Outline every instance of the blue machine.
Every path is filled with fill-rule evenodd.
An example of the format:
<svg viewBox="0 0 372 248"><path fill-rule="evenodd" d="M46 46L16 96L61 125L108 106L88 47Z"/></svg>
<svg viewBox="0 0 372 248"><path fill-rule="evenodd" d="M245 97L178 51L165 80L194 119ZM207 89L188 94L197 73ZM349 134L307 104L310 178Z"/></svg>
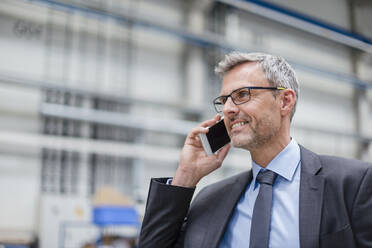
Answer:
<svg viewBox="0 0 372 248"><path fill-rule="evenodd" d="M93 208L93 223L101 227L116 225L126 225L138 227L140 223L139 220L139 216L135 208L130 206L100 206Z"/></svg>

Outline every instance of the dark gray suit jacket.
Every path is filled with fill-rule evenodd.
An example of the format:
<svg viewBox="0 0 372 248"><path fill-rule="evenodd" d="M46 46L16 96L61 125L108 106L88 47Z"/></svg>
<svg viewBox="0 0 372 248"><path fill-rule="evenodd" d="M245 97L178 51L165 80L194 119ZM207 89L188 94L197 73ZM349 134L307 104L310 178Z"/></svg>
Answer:
<svg viewBox="0 0 372 248"><path fill-rule="evenodd" d="M320 156L306 149L301 146L301 170L300 193L299 222L300 244L302 248L313 248L320 247L324 248L343 247L349 248L358 247L372 247L372 164L364 162L329 156ZM152 180L150 187L145 216L143 222L139 242L139 248L145 248L152 247L157 248L176 247L199 248L217 248L238 201L252 179L252 171L248 171L208 186L201 190L190 205L194 190L190 188L177 187L165 184L166 178Z"/></svg>

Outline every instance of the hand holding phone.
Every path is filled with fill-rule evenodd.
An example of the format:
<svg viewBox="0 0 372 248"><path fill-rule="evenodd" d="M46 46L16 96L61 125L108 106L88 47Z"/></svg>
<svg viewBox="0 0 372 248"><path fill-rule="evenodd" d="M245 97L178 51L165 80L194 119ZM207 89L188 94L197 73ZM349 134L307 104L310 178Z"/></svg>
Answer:
<svg viewBox="0 0 372 248"><path fill-rule="evenodd" d="M213 154L219 150L221 148L230 142L230 138L227 132L223 119L222 119L214 125L210 127L209 126L209 131L205 134L203 133L199 134L203 147L205 151L208 156Z"/></svg>
<svg viewBox="0 0 372 248"><path fill-rule="evenodd" d="M186 187L195 187L198 182L205 176L217 169L221 167L222 163L226 156L231 146L226 144L223 148L219 149L219 147L226 143L218 141L216 147L214 141L219 140L219 138L221 133L227 135L222 137L226 138L228 137L227 132L219 129L220 125L224 125L223 121L217 122L221 119L221 115L216 115L213 119L207 120L191 130L187 136L180 155L179 165L172 181L172 185ZM208 135L211 141L209 145L211 154L213 155L207 156L201 140L205 138L201 138L200 134ZM212 151L216 152L214 155ZM217 126L212 128L211 126Z"/></svg>

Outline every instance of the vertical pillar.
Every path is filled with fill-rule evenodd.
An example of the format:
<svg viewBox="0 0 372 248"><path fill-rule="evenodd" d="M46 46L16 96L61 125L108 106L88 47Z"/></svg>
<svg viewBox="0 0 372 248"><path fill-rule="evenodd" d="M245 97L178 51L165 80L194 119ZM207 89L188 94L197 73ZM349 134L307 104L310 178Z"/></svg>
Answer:
<svg viewBox="0 0 372 248"><path fill-rule="evenodd" d="M355 121L355 132L358 137L360 137L357 144L356 154L355 155L357 159L364 160L368 160L368 152L370 144L370 139L372 138L372 134L370 134L369 119L369 106L368 102L367 91L365 87L355 87L353 94L353 101ZM360 68L361 59L363 55L362 52L356 51L355 49L351 49L351 54L352 70L353 74L357 77L363 78L363 75L361 75ZM358 8L355 1L349 0L349 5L350 25L352 32L359 32L359 27L358 25L356 12ZM361 3L364 1L358 1Z"/></svg>
<svg viewBox="0 0 372 248"><path fill-rule="evenodd" d="M205 102L205 91L204 87L206 83L207 73L204 59L205 53L201 47L188 44L186 43L182 57L182 65L181 72L183 75L183 95L188 106L200 108ZM211 1L207 0L203 0L201 1L186 1L184 5L184 21L189 30L196 33L202 34L205 28L204 17L205 9L209 7Z"/></svg>

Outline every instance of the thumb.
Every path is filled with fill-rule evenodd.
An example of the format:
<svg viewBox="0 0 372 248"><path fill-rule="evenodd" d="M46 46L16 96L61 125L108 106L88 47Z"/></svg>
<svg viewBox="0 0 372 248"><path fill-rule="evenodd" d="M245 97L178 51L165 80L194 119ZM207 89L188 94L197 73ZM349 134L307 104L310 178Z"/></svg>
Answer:
<svg viewBox="0 0 372 248"><path fill-rule="evenodd" d="M228 153L231 147L231 144L228 144L226 145L218 151L217 155L216 155L218 160L222 162L224 160Z"/></svg>

